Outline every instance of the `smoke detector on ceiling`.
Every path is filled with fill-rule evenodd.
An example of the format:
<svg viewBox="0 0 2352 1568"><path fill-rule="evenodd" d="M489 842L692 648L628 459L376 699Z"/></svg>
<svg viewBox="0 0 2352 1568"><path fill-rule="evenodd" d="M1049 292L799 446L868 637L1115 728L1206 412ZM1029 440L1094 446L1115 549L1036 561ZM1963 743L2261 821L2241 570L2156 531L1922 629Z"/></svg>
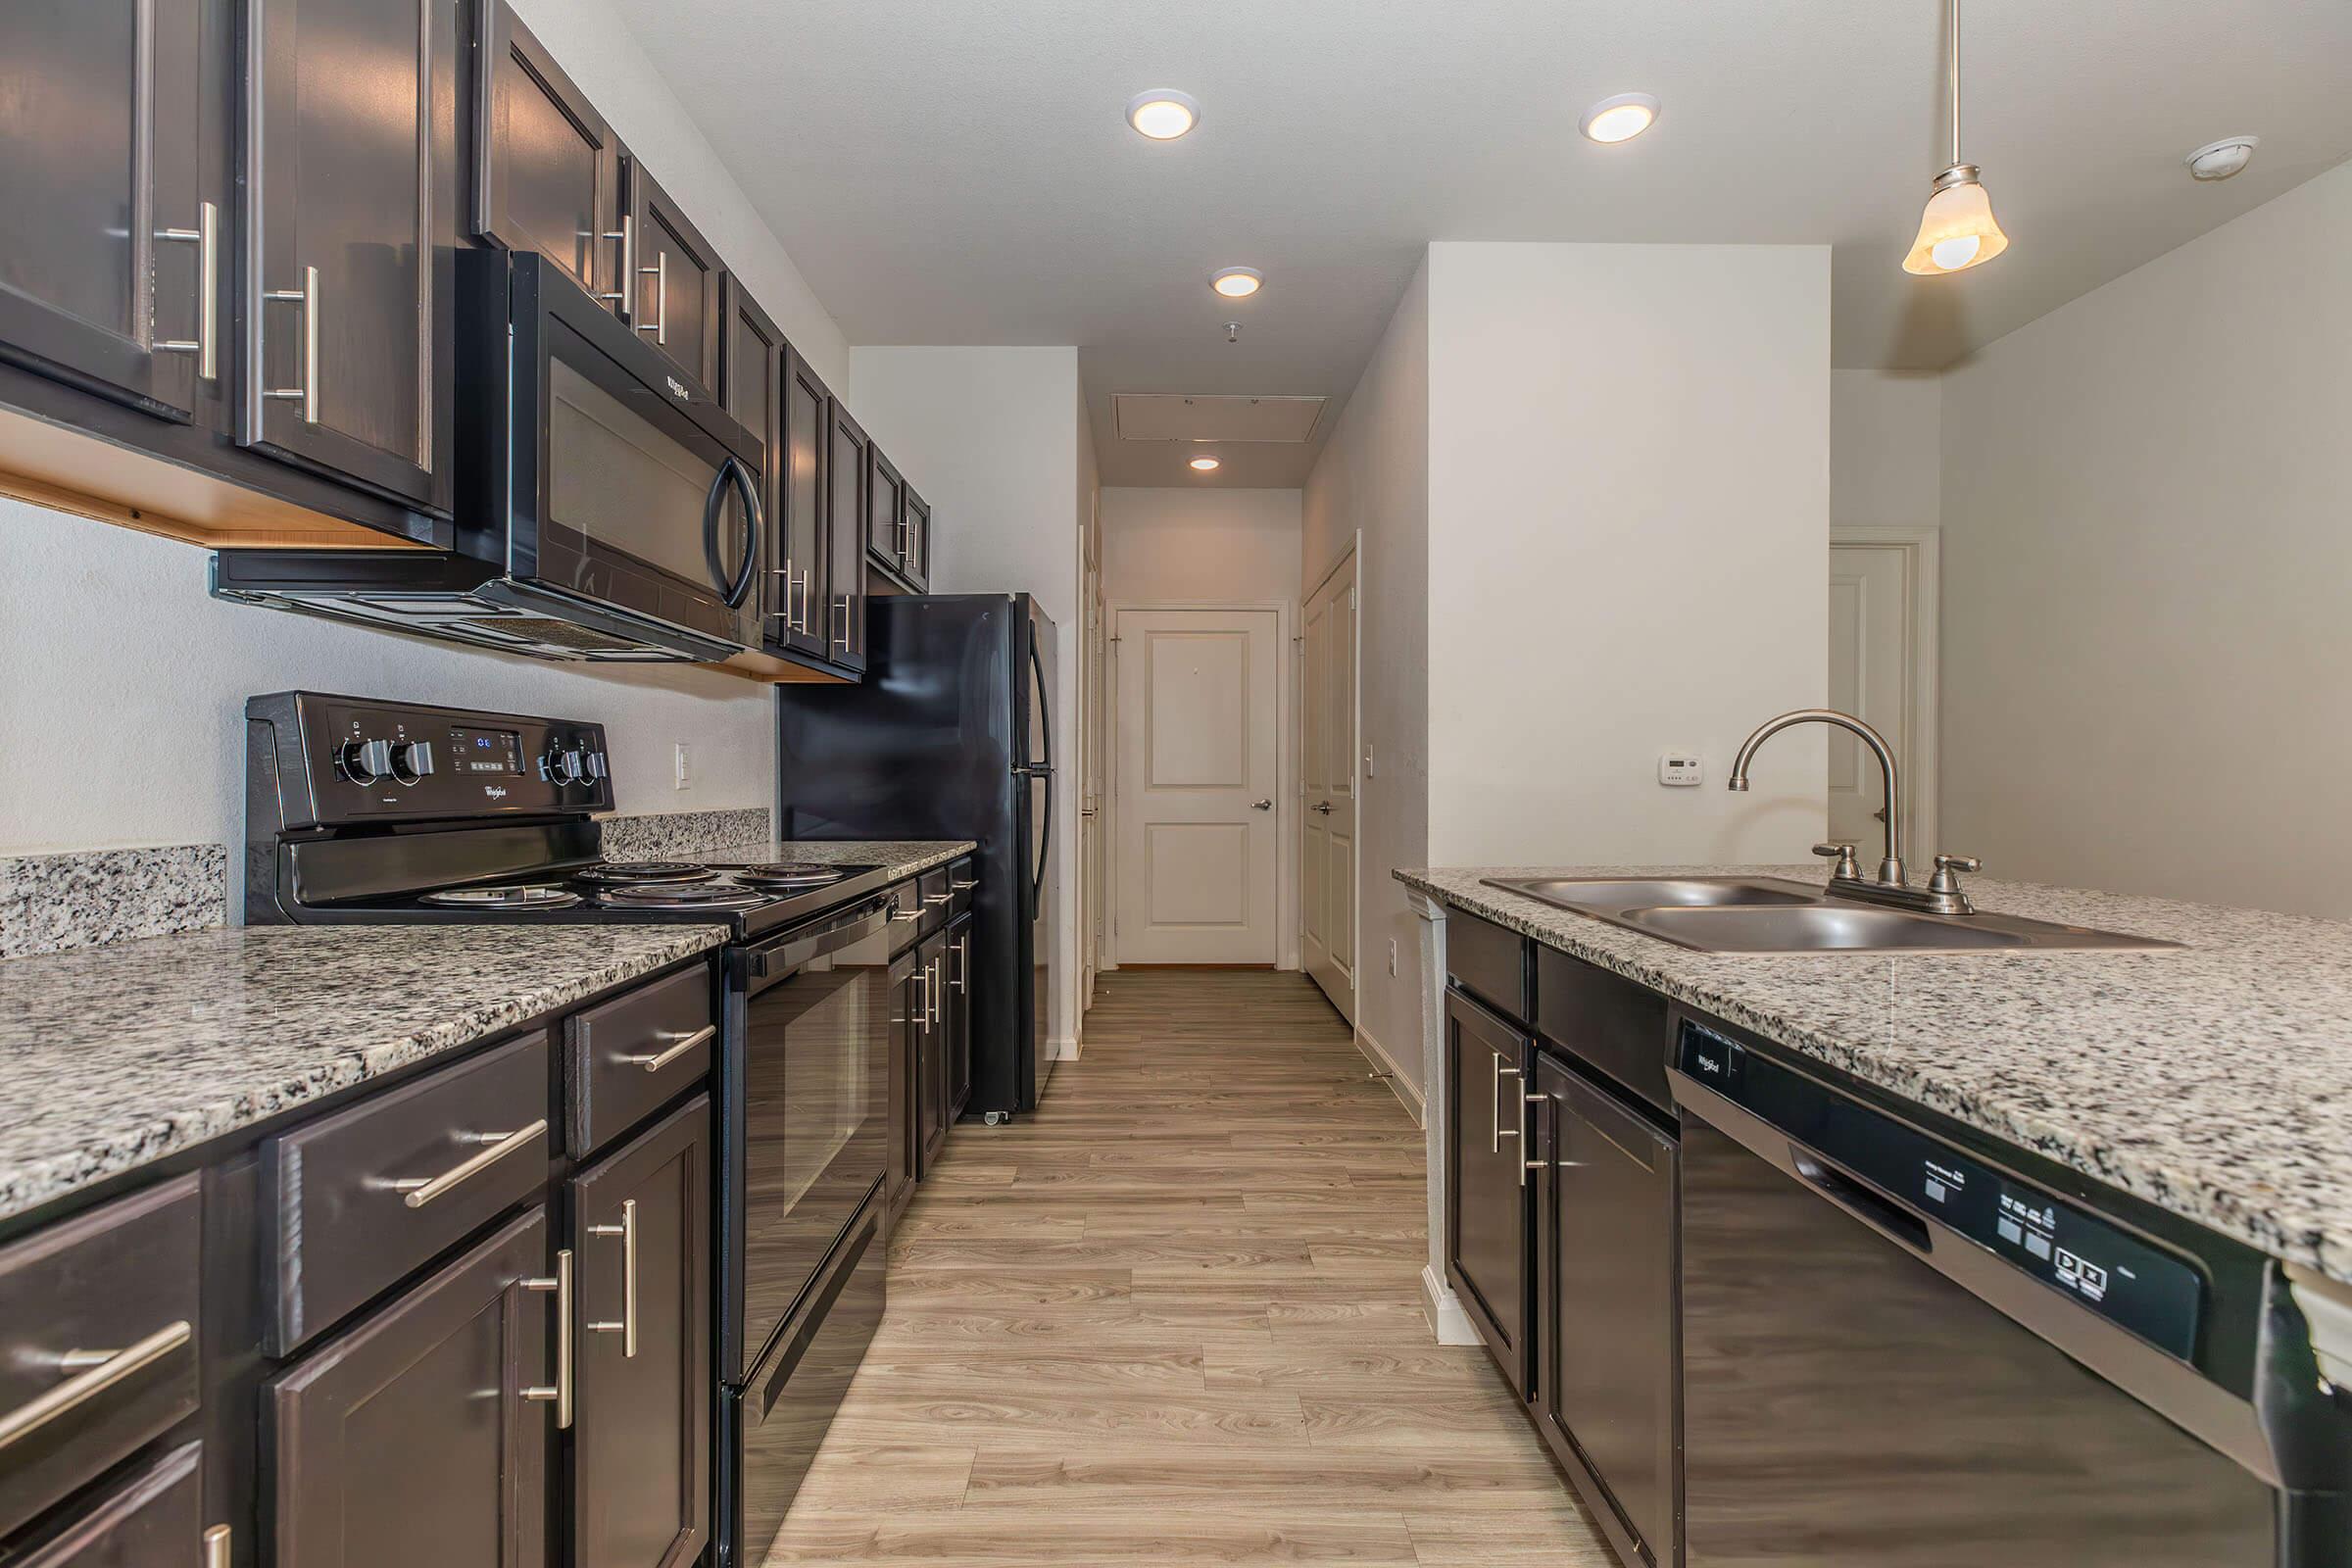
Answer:
<svg viewBox="0 0 2352 1568"><path fill-rule="evenodd" d="M2260 139L2255 136L2235 136L2212 142L2189 154L2185 160L2193 177L2201 181L2216 181L2229 178L2246 168Z"/></svg>

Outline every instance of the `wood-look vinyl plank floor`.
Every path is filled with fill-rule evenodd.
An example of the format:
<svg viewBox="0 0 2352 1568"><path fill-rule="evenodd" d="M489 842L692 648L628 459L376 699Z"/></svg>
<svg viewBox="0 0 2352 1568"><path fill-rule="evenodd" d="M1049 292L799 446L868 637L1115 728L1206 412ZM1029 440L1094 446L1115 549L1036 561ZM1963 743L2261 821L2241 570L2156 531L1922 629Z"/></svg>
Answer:
<svg viewBox="0 0 2352 1568"><path fill-rule="evenodd" d="M1607 1549L1482 1351L1435 1345L1420 1307L1419 1272L1426 1253L1421 1136L1310 983L1292 973L1136 971L1105 976L1081 1061L1060 1065L1040 1113L998 1129L962 1125L894 1235L888 1314L768 1563L966 1565L982 1568L1310 1563L1612 1568Z"/></svg>

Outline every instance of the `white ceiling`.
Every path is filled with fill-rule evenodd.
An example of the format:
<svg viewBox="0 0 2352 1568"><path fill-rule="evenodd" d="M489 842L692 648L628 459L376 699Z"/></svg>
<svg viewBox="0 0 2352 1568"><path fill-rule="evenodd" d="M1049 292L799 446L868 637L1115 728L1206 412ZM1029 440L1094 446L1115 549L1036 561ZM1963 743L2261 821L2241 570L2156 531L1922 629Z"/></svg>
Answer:
<svg viewBox="0 0 2352 1568"><path fill-rule="evenodd" d="M2352 5L2342 0L1971 0L1965 15L1964 152L1980 166L2013 248L1994 265L1950 278L1909 279L1897 268L1941 155L1937 0L618 0L619 9L855 344L1078 344L1105 484L1298 485L1316 447L1232 447L1215 476L1191 475L1182 446L1116 441L1107 399L1115 391L1348 395L1428 239L1830 243L1834 248L1834 363L1840 367L1936 368L2315 174L2352 153ZM1664 100L1659 123L1636 142L1600 148L1576 133L1578 114L1601 96L1638 88ZM1180 86L1202 101L1200 128L1176 143L1149 143L1124 125L1124 103L1148 86ZM2180 161L2202 142L2244 131L2264 138L2251 170L2227 183L2194 183ZM1266 271L1256 299L1227 302L1205 286L1212 269L1237 263Z"/></svg>

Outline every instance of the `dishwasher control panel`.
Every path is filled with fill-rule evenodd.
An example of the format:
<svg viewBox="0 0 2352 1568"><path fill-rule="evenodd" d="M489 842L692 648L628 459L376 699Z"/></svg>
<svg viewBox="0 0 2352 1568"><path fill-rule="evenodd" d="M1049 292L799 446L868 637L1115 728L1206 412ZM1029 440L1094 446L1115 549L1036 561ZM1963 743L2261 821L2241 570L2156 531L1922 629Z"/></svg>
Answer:
<svg viewBox="0 0 2352 1568"><path fill-rule="evenodd" d="M2205 1281L2195 1268L2069 1200L1992 1168L1955 1149L1687 1019L1682 1022L1676 1059L1681 1073L1762 1119L1802 1147L1866 1182L1910 1210L1956 1233L2183 1361L2194 1357Z"/></svg>

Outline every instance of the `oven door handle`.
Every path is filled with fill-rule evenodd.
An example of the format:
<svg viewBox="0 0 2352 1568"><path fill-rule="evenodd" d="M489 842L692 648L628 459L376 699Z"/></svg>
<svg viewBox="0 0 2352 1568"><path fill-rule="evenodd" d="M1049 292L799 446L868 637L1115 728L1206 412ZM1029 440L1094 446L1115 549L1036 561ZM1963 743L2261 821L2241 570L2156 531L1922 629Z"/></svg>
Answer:
<svg viewBox="0 0 2352 1568"><path fill-rule="evenodd" d="M888 926L890 900L886 897L876 900L847 917L831 921L815 931L795 934L769 946L750 951L747 961L751 978L760 981L780 980L815 958L859 943L881 932Z"/></svg>

